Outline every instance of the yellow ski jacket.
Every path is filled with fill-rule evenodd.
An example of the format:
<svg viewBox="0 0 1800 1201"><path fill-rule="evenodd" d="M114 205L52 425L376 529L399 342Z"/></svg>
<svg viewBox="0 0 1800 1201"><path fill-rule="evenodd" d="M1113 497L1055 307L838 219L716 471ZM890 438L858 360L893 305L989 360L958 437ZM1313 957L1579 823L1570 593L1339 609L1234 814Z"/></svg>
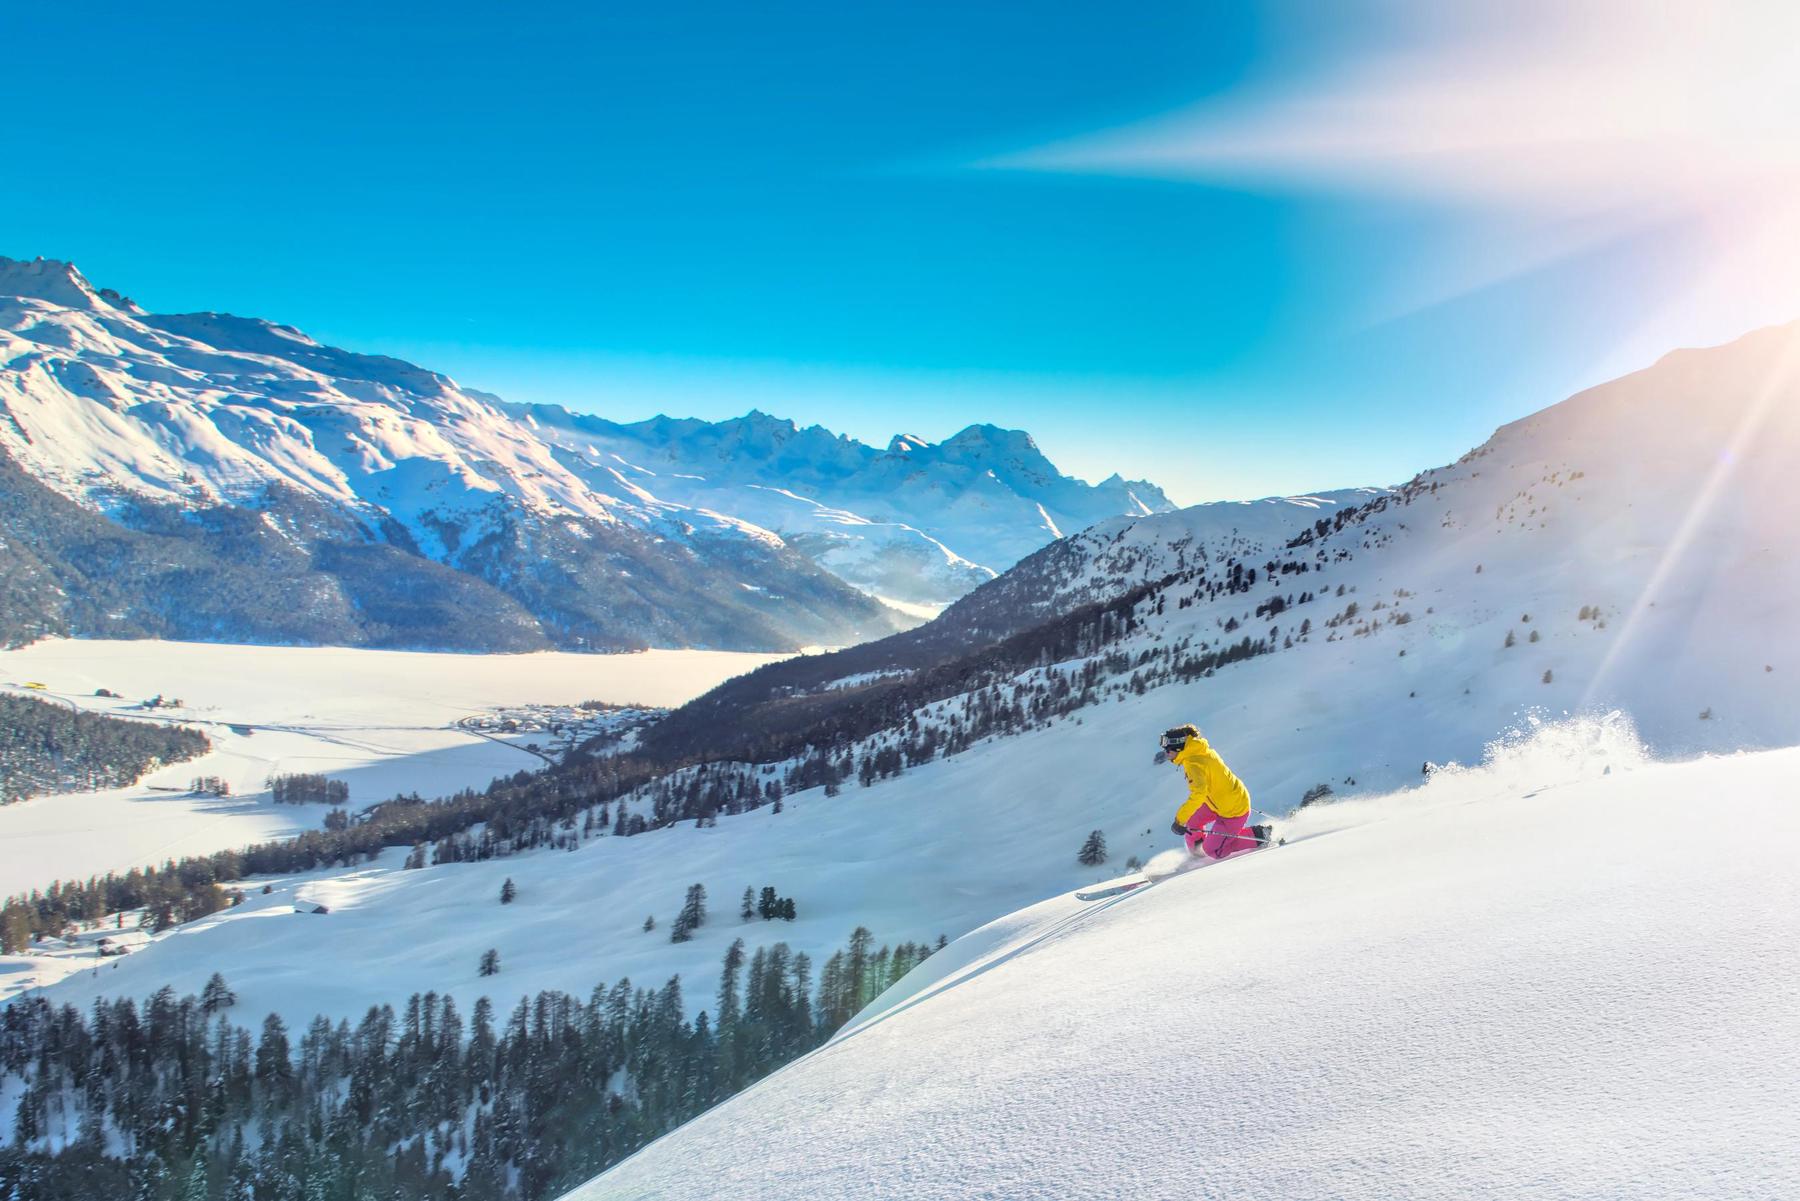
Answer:
<svg viewBox="0 0 1800 1201"><path fill-rule="evenodd" d="M1196 736L1189 739L1172 761L1183 768L1189 784L1189 797L1177 812L1176 821L1185 825L1202 804L1208 804L1219 817L1235 817L1247 814L1252 806L1248 790L1204 739Z"/></svg>

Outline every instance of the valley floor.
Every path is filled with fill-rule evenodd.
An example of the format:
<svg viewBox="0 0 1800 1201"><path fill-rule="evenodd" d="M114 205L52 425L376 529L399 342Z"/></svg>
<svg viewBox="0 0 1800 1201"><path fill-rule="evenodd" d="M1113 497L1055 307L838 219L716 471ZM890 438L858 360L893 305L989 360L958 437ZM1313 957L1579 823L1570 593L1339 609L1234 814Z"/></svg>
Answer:
<svg viewBox="0 0 1800 1201"><path fill-rule="evenodd" d="M153 772L131 788L40 797L0 808L0 895L285 836L320 826L324 806L274 806L265 788L271 773L317 772L348 782L353 809L411 791L429 797L485 785L496 776L541 767L557 739L548 729L503 729L492 717L526 705L571 709L586 700L668 708L780 656L698 651L654 651L612 656L554 653L487 655L136 641L49 640L0 653L0 688L91 711L190 725L204 731L214 746L209 755ZM188 787L196 776L220 776L230 785L230 797L195 796ZM181 706L145 709L142 702L158 695ZM122 694L114 700L95 696L98 688Z"/></svg>

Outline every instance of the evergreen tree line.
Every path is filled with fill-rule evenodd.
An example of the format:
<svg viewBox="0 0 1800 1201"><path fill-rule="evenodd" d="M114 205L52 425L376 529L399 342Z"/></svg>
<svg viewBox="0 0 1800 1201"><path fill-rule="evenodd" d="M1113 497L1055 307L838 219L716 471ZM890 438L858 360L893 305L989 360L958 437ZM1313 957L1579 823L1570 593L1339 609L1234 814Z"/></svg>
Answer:
<svg viewBox="0 0 1800 1201"><path fill-rule="evenodd" d="M766 921L777 920L797 920L797 906L794 897L781 897L773 886L764 886L758 894L753 887L746 887L741 900L739 916L746 923L757 918Z"/></svg>
<svg viewBox="0 0 1800 1201"><path fill-rule="evenodd" d="M1128 652L1112 645L1140 627L1130 607L1095 606L1049 635L1037 631L1016 640L926 691L956 690L900 715L859 742L807 744L788 762L719 761L669 766L652 755L571 755L562 766L533 775L525 771L437 801L401 796L331 826L288 839L166 863L163 867L55 884L46 890L10 898L0 912L14 915L12 925L33 935L60 934L71 924L122 911L155 908L154 920L188 920L214 911L230 901L220 886L254 875L285 874L359 862L393 845L411 846L406 866L485 860L541 847L574 850L587 836L630 836L689 820L704 825L770 804L778 813L788 792L822 786L829 796L854 777L865 786L988 739L1028 731L1097 703L1113 691L1143 692L1170 680L1189 680L1274 649L1278 626L1267 637L1196 647L1187 639ZM867 711L846 719L831 735L846 738L877 720ZM1086 658L1071 670L1048 669L1079 654Z"/></svg>
<svg viewBox="0 0 1800 1201"><path fill-rule="evenodd" d="M1320 541L1351 526L1360 525L1393 506L1408 507L1421 495L1434 495L1438 492L1441 481L1426 482L1423 472L1397 489L1392 490L1361 504L1340 509L1329 519L1320 519L1287 541L1287 549L1297 549ZM1459 464L1469 461L1471 456L1465 455Z"/></svg>
<svg viewBox="0 0 1800 1201"><path fill-rule="evenodd" d="M503 1020L485 996L465 1018L449 995L415 994L399 1009L373 1006L358 1024L316 1017L298 1037L272 1014L256 1034L228 1020L235 997L217 975L199 998L163 989L143 1003L100 999L88 1014L34 997L0 1010L0 1090L19 1096L0 1158L0 1196L12 1201L113 1197L135 1201L408 1201L533 1201L558 1195L829 1038L857 1011L932 952L923 943L874 948L871 932L859 927L813 980L810 958L780 942L747 955L741 938L726 951L713 1009L688 1021L680 978L647 990L626 979L596 988L586 1000L550 990L520 1001Z"/></svg>
<svg viewBox="0 0 1800 1201"><path fill-rule="evenodd" d="M134 869L121 876L111 876L81 884L53 883L47 890L10 898L0 908L0 953L15 954L26 951L35 938L64 935L81 922L96 923L110 914L142 910L141 925L158 933L180 923L194 920L230 906L242 893L219 886L210 869L211 856L158 869Z"/></svg>
<svg viewBox="0 0 1800 1201"><path fill-rule="evenodd" d="M196 758L211 749L208 739L199 730L82 711L29 697L0 694L0 805L44 794L105 789L129 785L156 767Z"/></svg>
<svg viewBox="0 0 1800 1201"><path fill-rule="evenodd" d="M332 779L325 775L314 773L290 773L271 775L266 782L273 801L278 804L313 804L344 805L349 799L348 785L345 781Z"/></svg>

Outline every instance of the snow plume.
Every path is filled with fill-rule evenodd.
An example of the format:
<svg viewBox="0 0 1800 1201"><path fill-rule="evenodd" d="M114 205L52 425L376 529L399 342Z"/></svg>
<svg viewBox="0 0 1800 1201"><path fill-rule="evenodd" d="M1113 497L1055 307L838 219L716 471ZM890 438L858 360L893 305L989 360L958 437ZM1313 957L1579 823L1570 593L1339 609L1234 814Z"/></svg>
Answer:
<svg viewBox="0 0 1800 1201"><path fill-rule="evenodd" d="M1651 759L1629 714L1614 712L1553 720L1535 712L1486 746L1481 763L1469 766L1453 763L1433 765L1424 784L1392 793L1356 797L1302 808L1279 825L1282 836L1293 841L1410 815L1425 809L1509 801L1645 766Z"/></svg>

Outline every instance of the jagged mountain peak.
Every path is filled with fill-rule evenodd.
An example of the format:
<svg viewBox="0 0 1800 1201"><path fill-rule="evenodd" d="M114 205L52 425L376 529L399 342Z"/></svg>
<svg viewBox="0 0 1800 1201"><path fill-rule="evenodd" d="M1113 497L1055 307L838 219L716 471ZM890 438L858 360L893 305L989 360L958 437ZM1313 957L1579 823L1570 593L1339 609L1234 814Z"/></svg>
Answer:
<svg viewBox="0 0 1800 1201"><path fill-rule="evenodd" d="M940 450L964 455L983 454L1024 459L1043 458L1042 453L1032 436L1024 430L1008 429L986 423L976 423L968 426L940 444Z"/></svg>
<svg viewBox="0 0 1800 1201"><path fill-rule="evenodd" d="M794 419L778 417L758 408L752 408L741 418L733 419L727 423L746 427L790 434L798 432L800 427Z"/></svg>
<svg viewBox="0 0 1800 1201"><path fill-rule="evenodd" d="M16 260L0 255L0 295L42 300L65 308L88 311L116 310L133 313L138 312L137 306L127 298L110 289L96 289L72 262L40 257L30 260Z"/></svg>

